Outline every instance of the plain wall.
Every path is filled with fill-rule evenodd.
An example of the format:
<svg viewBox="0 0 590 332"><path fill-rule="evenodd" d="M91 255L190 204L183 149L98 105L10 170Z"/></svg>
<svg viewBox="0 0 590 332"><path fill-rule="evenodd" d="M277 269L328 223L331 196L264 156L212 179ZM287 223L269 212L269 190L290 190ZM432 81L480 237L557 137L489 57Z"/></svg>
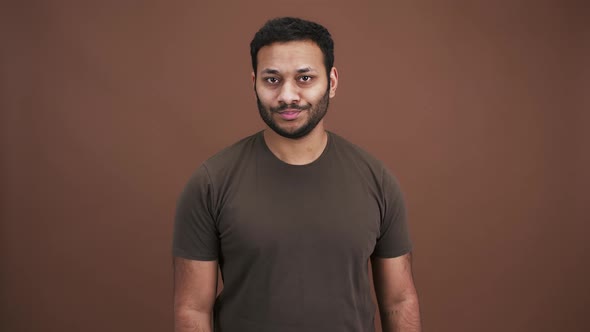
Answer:
<svg viewBox="0 0 590 332"><path fill-rule="evenodd" d="M258 28L270 17L291 15L319 21L333 33L340 82L326 119L327 127L361 146L385 162L400 180L408 205L414 250L414 274L420 297L425 331L586 331L590 321L586 310L590 299L590 259L588 206L590 121L589 6L583 1L281 1L3 1L0 10L1 203L0 246L0 331L172 331L172 287L171 242L175 201L192 171L214 152L264 127L256 109L250 74L249 42Z"/></svg>

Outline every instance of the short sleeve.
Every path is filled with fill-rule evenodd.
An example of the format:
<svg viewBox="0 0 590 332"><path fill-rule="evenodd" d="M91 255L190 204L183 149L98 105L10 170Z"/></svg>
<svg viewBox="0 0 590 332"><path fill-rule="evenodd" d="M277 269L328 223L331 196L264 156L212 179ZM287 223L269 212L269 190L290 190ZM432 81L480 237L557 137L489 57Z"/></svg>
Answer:
<svg viewBox="0 0 590 332"><path fill-rule="evenodd" d="M201 165L191 177L178 199L174 224L173 245L173 255L179 257L195 260L217 260L219 251L219 238L215 221L212 206L213 186L205 165Z"/></svg>
<svg viewBox="0 0 590 332"><path fill-rule="evenodd" d="M410 238L408 229L406 208L403 196L398 182L392 174L388 170L384 168L382 175L381 187L382 199L381 205L382 207L382 218L380 228L380 233L372 256L384 258L390 258L400 256L409 252L412 250L412 244Z"/></svg>

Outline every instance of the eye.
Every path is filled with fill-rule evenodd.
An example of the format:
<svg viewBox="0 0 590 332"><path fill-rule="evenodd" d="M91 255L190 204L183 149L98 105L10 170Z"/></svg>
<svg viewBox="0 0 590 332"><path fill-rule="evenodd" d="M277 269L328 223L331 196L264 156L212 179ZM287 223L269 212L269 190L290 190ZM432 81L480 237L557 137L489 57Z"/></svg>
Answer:
<svg viewBox="0 0 590 332"><path fill-rule="evenodd" d="M313 79L312 78L311 76L304 75L306 76L301 76L299 79L300 81L305 82L309 82Z"/></svg>
<svg viewBox="0 0 590 332"><path fill-rule="evenodd" d="M275 84L279 82L279 79L275 77L267 77L263 79L268 83L273 84Z"/></svg>

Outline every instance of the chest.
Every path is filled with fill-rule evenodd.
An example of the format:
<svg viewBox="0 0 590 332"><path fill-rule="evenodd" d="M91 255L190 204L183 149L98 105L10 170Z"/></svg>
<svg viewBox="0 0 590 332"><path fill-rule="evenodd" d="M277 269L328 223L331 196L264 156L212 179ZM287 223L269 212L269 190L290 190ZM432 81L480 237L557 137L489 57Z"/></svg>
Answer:
<svg viewBox="0 0 590 332"><path fill-rule="evenodd" d="M369 182L352 172L325 172L321 174L310 172L295 172L287 174L268 173L260 170L255 170L232 182L223 195L218 222L221 250L226 257L234 255L268 255L283 253L311 258L318 254L339 257L351 257L365 261L372 252L379 234L380 218L380 208L377 189Z"/></svg>

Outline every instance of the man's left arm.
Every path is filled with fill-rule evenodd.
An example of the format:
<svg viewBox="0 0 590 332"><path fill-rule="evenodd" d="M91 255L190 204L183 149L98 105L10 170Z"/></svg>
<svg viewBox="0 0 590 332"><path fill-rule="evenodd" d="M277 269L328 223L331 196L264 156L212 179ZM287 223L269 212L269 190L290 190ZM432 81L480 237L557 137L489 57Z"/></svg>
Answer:
<svg viewBox="0 0 590 332"><path fill-rule="evenodd" d="M383 332L421 332L421 325L418 296L413 281L411 262L411 252L394 258L386 258L372 257L371 262L374 282L382 324Z"/></svg>

